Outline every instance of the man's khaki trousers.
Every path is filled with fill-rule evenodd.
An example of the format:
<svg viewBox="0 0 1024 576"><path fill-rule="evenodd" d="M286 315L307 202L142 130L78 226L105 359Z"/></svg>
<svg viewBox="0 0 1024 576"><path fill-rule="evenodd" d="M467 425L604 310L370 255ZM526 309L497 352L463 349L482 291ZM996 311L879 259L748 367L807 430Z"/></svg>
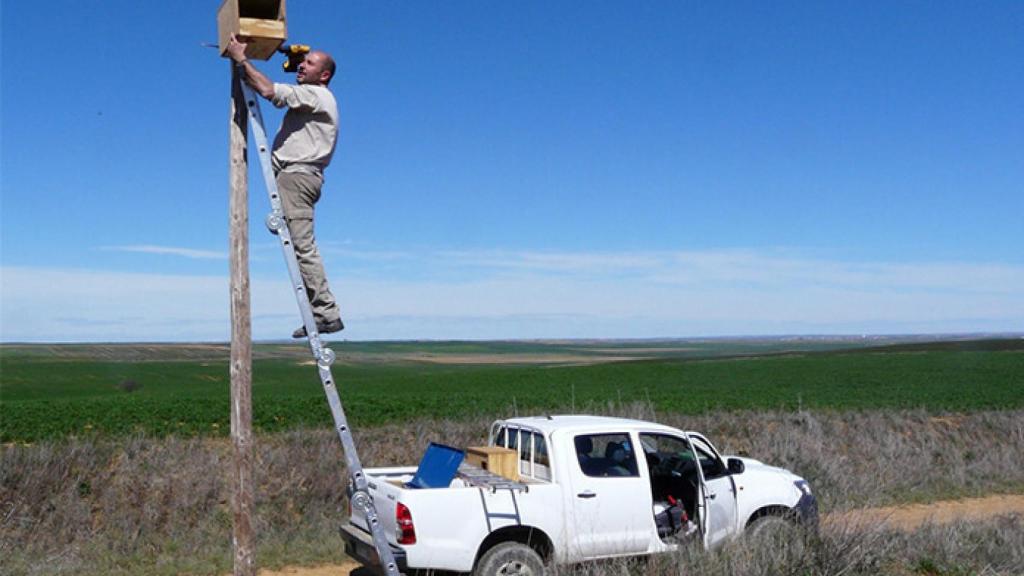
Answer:
<svg viewBox="0 0 1024 576"><path fill-rule="evenodd" d="M323 181L322 177L312 174L293 172L279 172L276 178L286 222L289 229L300 270L315 319L320 324L340 319L340 311L329 288L322 261L314 237L314 205L319 200Z"/></svg>

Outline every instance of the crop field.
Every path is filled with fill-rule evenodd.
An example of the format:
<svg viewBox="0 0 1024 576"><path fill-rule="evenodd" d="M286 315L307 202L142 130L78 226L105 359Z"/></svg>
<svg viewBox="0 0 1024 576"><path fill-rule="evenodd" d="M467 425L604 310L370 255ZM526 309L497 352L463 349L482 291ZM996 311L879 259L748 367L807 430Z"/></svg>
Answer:
<svg viewBox="0 0 1024 576"><path fill-rule="evenodd" d="M332 344L340 358L333 368L349 418L355 426L374 426L416 419L463 420L521 413L584 411L642 402L661 412L697 414L714 410L923 408L932 411L965 411L1024 407L1024 338L943 342L803 339L659 341L655 342L397 342ZM7 443L99 435L225 436L229 426L228 347L215 345L7 345L0 348L0 441ZM303 345L257 344L253 369L253 420L259 433L329 425L330 417L317 376Z"/></svg>

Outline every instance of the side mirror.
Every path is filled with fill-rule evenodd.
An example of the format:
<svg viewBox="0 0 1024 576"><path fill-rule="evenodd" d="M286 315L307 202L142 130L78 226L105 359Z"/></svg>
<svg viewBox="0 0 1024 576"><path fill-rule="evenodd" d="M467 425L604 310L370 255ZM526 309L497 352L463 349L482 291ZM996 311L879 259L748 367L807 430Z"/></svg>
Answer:
<svg viewBox="0 0 1024 576"><path fill-rule="evenodd" d="M743 461L737 458L729 458L727 461L727 469L730 474L735 475L743 473L745 469L745 465Z"/></svg>

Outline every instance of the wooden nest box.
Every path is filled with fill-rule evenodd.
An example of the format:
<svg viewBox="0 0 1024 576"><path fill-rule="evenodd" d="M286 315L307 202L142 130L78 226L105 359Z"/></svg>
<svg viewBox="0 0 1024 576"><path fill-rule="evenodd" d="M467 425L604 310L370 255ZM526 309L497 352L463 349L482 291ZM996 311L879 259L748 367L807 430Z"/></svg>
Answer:
<svg viewBox="0 0 1024 576"><path fill-rule="evenodd" d="M492 472L498 475L514 481L519 481L519 456L517 450L494 446L477 446L467 448L465 457L465 461L469 464Z"/></svg>
<svg viewBox="0 0 1024 576"><path fill-rule="evenodd" d="M285 0L224 0L218 11L218 38L221 55L225 56L228 43L233 33L240 41L248 43L246 54L248 58L268 60L287 37L286 29Z"/></svg>

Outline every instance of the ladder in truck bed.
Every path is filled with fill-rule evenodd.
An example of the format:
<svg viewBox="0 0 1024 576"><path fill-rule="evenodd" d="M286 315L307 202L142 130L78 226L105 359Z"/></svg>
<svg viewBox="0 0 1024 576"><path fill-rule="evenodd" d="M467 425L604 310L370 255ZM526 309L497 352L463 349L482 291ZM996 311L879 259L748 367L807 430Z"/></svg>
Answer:
<svg viewBox="0 0 1024 576"><path fill-rule="evenodd" d="M255 137L258 155L272 210L265 220L270 231L277 236L280 242L301 316L306 330L309 347L316 362L319 375L334 421L337 432L342 443L353 488L350 498L353 508L361 510L365 514L382 569L387 576L399 576L398 568L368 490L368 485L342 405L331 370L336 354L321 341L299 268L289 231L286 225L279 194L272 168L270 151L261 113L254 89L242 80L241 85L245 99L250 124Z"/></svg>

